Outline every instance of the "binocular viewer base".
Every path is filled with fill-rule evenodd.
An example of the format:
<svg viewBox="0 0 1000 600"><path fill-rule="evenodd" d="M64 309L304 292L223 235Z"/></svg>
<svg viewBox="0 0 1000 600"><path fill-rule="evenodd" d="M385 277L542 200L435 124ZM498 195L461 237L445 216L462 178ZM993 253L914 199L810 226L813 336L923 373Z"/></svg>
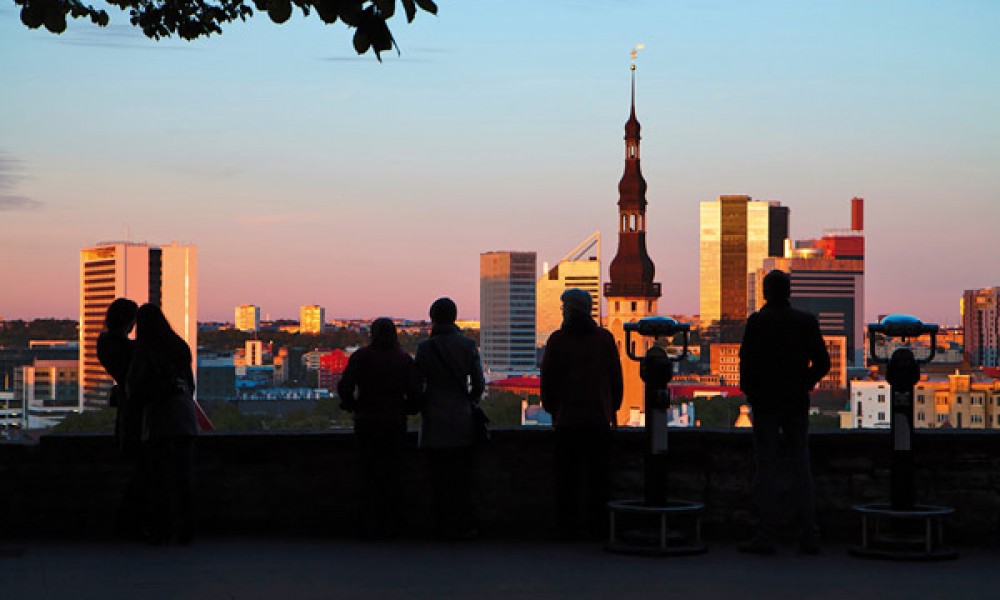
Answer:
<svg viewBox="0 0 1000 600"><path fill-rule="evenodd" d="M943 521L954 512L953 508L918 504L908 510L893 509L891 504L881 503L851 506L861 517L861 545L851 547L849 551L851 555L866 558L893 560L946 560L958 558L958 552L944 545Z"/></svg>
<svg viewBox="0 0 1000 600"><path fill-rule="evenodd" d="M707 552L707 545L701 541L701 515L705 504L679 500L668 500L661 505L651 505L642 500L609 501L609 540L605 546L606 551L615 553L654 556L675 556L701 554Z"/></svg>

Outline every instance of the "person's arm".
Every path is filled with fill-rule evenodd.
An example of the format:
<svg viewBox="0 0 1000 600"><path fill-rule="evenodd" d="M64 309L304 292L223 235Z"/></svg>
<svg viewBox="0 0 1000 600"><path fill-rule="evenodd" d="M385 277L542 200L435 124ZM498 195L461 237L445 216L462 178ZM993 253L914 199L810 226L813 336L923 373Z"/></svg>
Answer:
<svg viewBox="0 0 1000 600"><path fill-rule="evenodd" d="M831 367L831 361L816 318L810 315L810 339L809 356L810 364L808 372L809 376L810 390L814 388L818 383L829 371Z"/></svg>
<svg viewBox="0 0 1000 600"><path fill-rule="evenodd" d="M624 389L623 376L620 357L616 343L612 335L608 334L610 358L608 367L609 369L609 379L611 387L613 407L616 413L620 410L623 399Z"/></svg>
<svg viewBox="0 0 1000 600"><path fill-rule="evenodd" d="M472 346L473 356L471 371L469 374L470 384L470 397L474 403L478 403L486 389L485 380L480 355L473 342Z"/></svg>
<svg viewBox="0 0 1000 600"><path fill-rule="evenodd" d="M352 412L356 409L356 403L355 392L357 384L358 356L359 351L352 354L337 386L337 392L340 399L340 407L344 410Z"/></svg>
<svg viewBox="0 0 1000 600"><path fill-rule="evenodd" d="M540 396L542 407L544 410L554 417L559 408L558 395L554 390L556 377L555 368L553 360L553 346L556 344L553 338L556 334L551 335L544 349L542 361L540 369Z"/></svg>
<svg viewBox="0 0 1000 600"><path fill-rule="evenodd" d="M756 325L757 321L752 315L746 324L739 352L740 389L744 392L748 399L756 394L758 388L757 381L759 370L757 362L760 358L759 339Z"/></svg>
<svg viewBox="0 0 1000 600"><path fill-rule="evenodd" d="M420 374L416 367L415 361L407 355L406 360L407 367L406 372L407 381L406 384L406 396L405 407L407 414L413 415L417 414L422 410L423 384Z"/></svg>

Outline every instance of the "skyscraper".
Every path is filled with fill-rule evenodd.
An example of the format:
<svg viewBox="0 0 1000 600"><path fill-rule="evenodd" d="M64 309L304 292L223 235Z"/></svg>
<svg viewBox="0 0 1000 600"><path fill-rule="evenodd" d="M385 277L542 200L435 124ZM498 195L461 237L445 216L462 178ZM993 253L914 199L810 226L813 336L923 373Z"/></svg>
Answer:
<svg viewBox="0 0 1000 600"><path fill-rule="evenodd" d="M700 206L700 319L708 328L717 327L718 341L731 343L739 341L742 325L754 307L753 281L749 276L757 271L768 256L781 256L789 227L789 209L776 202L755 201L748 195L722 195L715 201L702 202Z"/></svg>
<svg viewBox="0 0 1000 600"><path fill-rule="evenodd" d="M314 334L318 334L323 332L325 324L325 310L322 306L316 305L305 305L300 308L300 314L299 329L300 333Z"/></svg>
<svg viewBox="0 0 1000 600"><path fill-rule="evenodd" d="M562 321L561 302L560 296L566 289L578 288L590 293L594 301L591 315L597 323L601 323L601 263L600 232L596 231L563 257L550 269L546 267L537 282L536 305L536 328L538 345L545 345L550 334L561 326Z"/></svg>
<svg viewBox="0 0 1000 600"><path fill-rule="evenodd" d="M235 329L248 332L258 332L260 327L260 307L255 305L240 305L235 308Z"/></svg>
<svg viewBox="0 0 1000 600"><path fill-rule="evenodd" d="M483 365L488 378L505 377L511 375L537 372L535 335L536 287L536 252L493 251L480 254L480 342Z"/></svg>
<svg viewBox="0 0 1000 600"><path fill-rule="evenodd" d="M127 297L140 304L148 302L159 305L173 328L190 346L194 355L197 349L197 247L184 245L154 246L144 243L120 242L106 242L80 250L80 342L79 375L80 403L89 406L106 405L112 381L101 366L96 355L96 340L102 329L105 312L116 297Z"/></svg>
<svg viewBox="0 0 1000 600"><path fill-rule="evenodd" d="M965 343L965 357L972 367L1000 367L1000 311L1000 287L990 287L981 289L964 291L961 304L961 312Z"/></svg>
<svg viewBox="0 0 1000 600"><path fill-rule="evenodd" d="M658 314L658 300L661 295L661 284L654 281L655 267L646 249L646 193L647 185L640 168L640 127L635 110L635 64L631 68L631 96L630 115L625 125L625 162L624 171L619 183L618 218L618 250L609 267L609 282L604 285L604 295L607 301L608 329L614 336L619 349L624 381L624 396L617 423L640 425L643 408L643 384L639 376L638 363L629 359L625 342L624 324ZM643 355L650 344L644 338L632 338L637 355Z"/></svg>
<svg viewBox="0 0 1000 600"><path fill-rule="evenodd" d="M791 302L794 307L814 314L818 318L823 336L843 336L846 340L846 365L861 366L865 365L864 331L864 268L865 255L863 230L852 228L862 226L863 214L861 199L855 197L851 202L852 230L827 230L821 238L796 241L786 257L766 258L755 274L756 308L763 305L763 295L760 286L765 274L772 269L779 269L791 274Z"/></svg>

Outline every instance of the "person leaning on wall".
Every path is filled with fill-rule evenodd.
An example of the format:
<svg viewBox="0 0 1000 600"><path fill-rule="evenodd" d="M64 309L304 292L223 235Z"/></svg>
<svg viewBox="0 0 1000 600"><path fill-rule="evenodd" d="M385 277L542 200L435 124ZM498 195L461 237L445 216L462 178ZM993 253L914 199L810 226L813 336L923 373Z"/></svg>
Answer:
<svg viewBox="0 0 1000 600"><path fill-rule="evenodd" d="M148 470L142 450L142 408L140 404L131 400L127 392L127 377L135 349L135 342L128 338L135 325L138 305L128 298L116 298L107 309L103 330L98 337L96 345L98 361L115 382L109 395L109 406L116 408L115 439L118 447L124 458L131 463L132 470L117 511L116 522L116 531L119 535L130 538L140 538L143 534L148 507Z"/></svg>
<svg viewBox="0 0 1000 600"><path fill-rule="evenodd" d="M357 472L360 491L360 523L364 537L393 538L400 534L404 519L403 467L407 428L407 415L419 411L420 382L412 358L399 347L395 324L389 318L378 318L371 323L371 343L352 354L337 386L341 408L354 413L354 429L357 452Z"/></svg>
<svg viewBox="0 0 1000 600"><path fill-rule="evenodd" d="M423 392L421 414L420 447L426 451L430 473L436 531L439 537L450 539L471 539L479 536L479 526L475 508L477 459L473 431L473 410L486 388L479 354L474 341L461 335L456 325L457 307L450 298L439 298L429 307L432 326L431 337L418 345L415 362L422 381Z"/></svg>
<svg viewBox="0 0 1000 600"><path fill-rule="evenodd" d="M130 397L143 405L142 437L148 459L152 494L153 518L149 541L155 544L166 544L174 540L182 544L191 543L194 533L193 482L194 443L198 427L193 395L195 387L192 369L192 355L188 344L174 332L160 308L148 302L138 309L136 323L136 349L127 378Z"/></svg>

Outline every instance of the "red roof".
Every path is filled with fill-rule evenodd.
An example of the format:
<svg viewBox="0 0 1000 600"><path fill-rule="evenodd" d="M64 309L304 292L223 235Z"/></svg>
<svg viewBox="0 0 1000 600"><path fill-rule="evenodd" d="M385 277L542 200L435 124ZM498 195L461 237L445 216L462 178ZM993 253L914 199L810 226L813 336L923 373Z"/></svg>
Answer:
<svg viewBox="0 0 1000 600"><path fill-rule="evenodd" d="M494 381L489 384L492 388L511 389L523 389L540 390L540 378L537 376L528 376L514 376L499 380Z"/></svg>

